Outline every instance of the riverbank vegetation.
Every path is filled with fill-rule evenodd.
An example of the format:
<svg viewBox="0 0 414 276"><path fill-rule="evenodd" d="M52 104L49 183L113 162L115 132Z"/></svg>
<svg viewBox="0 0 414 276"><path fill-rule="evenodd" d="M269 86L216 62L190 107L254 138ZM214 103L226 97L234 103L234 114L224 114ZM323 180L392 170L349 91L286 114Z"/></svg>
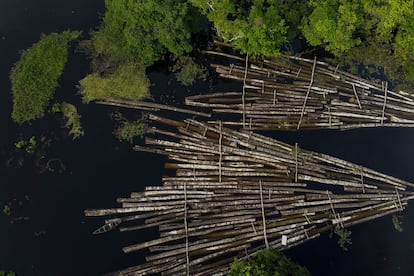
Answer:
<svg viewBox="0 0 414 276"><path fill-rule="evenodd" d="M93 72L80 81L80 90L85 102L116 96L129 99L141 99L149 96L149 82L145 74L146 68L162 58L168 53L178 57L193 50L192 34L200 30L202 17L195 7L183 0L177 1L168 0L158 1L147 0L143 1L123 1L105 0L106 9L101 25L98 30L92 33L91 39L82 43L83 49L91 56Z"/></svg>
<svg viewBox="0 0 414 276"><path fill-rule="evenodd" d="M410 1L396 0L374 1L352 1L348 0L324 1L316 1L310 0L308 4L311 12L303 21L301 28L303 35L310 45L320 47L336 56L343 64L350 65L356 62L366 66L373 65L384 70L385 76L398 83L414 81L414 35L414 2Z"/></svg>
<svg viewBox="0 0 414 276"><path fill-rule="evenodd" d="M16 123L21 123L39 118L43 116L51 100L58 85L58 81L64 69L68 56L68 43L78 38L81 32L72 31L66 31L62 33L52 33L48 35L42 35L40 41L36 43L31 47L23 51L19 60L11 70L10 76L13 96L13 105L12 118Z"/></svg>
<svg viewBox="0 0 414 276"><path fill-rule="evenodd" d="M307 269L297 264L282 254L277 251L273 249L265 249L255 253L252 257L244 261L237 260L236 258L234 262L231 266L231 270L228 274L228 276L239 276L260 275L267 276L280 275L303 276L311 275Z"/></svg>
<svg viewBox="0 0 414 276"><path fill-rule="evenodd" d="M82 48L91 58L92 72L79 82L84 102L111 97L121 97L131 99L141 99L149 96L149 82L146 76L148 67L161 60L175 60L177 64L169 67L183 85L193 84L195 77L204 76L200 66L194 62L195 49L200 37L212 37L230 43L238 50L253 57L276 56L283 51L316 51L332 58L343 66L375 76L382 75L399 88L410 90L414 83L414 2L399 0L387 0L378 2L342 0L328 1L272 1L255 0L249 1L203 1L199 0L125 1L105 0L106 9L100 26L91 33L90 39L82 42ZM13 120L20 123L42 117L54 92L67 59L68 42L79 37L79 32L66 32L41 37L40 41L22 53L21 59L11 71L11 76L14 106L12 114Z"/></svg>

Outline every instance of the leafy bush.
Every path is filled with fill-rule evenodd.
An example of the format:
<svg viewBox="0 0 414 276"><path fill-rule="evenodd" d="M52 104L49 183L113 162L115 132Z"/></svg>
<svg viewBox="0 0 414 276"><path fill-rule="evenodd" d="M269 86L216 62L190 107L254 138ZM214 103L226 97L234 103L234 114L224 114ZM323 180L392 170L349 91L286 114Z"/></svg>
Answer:
<svg viewBox="0 0 414 276"><path fill-rule="evenodd" d="M234 262L231 267L231 270L228 275L231 276L299 276L306 276L310 275L309 271L305 268L291 261L291 260L274 249L264 249L254 254L251 258L246 261L241 261L236 258Z"/></svg>
<svg viewBox="0 0 414 276"><path fill-rule="evenodd" d="M74 31L66 31L60 34L56 33L52 33L47 36L43 35L39 42L35 43L32 47L23 51L19 60L11 70L10 79L11 79L13 98L13 104L12 119L16 122L21 123L39 118L43 116L58 84L58 81L62 73L67 60L68 52L68 43L73 40L79 37L80 32Z"/></svg>

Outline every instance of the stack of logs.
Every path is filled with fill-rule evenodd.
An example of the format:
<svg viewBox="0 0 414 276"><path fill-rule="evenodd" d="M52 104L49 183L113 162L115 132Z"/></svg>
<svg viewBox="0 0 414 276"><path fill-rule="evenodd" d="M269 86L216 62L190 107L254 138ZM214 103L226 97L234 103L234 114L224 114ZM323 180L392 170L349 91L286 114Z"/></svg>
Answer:
<svg viewBox="0 0 414 276"><path fill-rule="evenodd" d="M242 82L242 87L241 91L206 94L188 97L185 101L187 105L207 108L228 126L235 126L253 130L287 130L328 128L333 129L346 129L366 127L388 126L397 127L414 127L414 97L402 91L395 92L389 91L387 81L380 84L363 79L339 69L324 62L297 57L284 55L274 60L251 61L247 58L216 52L206 51L211 54L223 55L235 62L228 64L212 64L212 66L221 77Z"/></svg>
<svg viewBox="0 0 414 276"><path fill-rule="evenodd" d="M117 272L121 275L142 275L156 273L167 275L220 275L228 272L230 264L236 256L243 259L260 249L271 247L281 250L300 244L332 229L348 227L402 210L413 197L413 184L331 156L304 150L246 130L237 131L226 128L221 121L207 124L191 119L175 121L150 114L150 118L157 127L153 127L155 138L146 138L147 147L135 146L135 150L167 155L169 160L164 167L175 170L174 176L163 177L161 186L147 186L144 192L132 193L129 198L119 198L120 208L84 211L87 216L106 216L123 220L119 231L138 231L145 228L158 227L159 237L149 241L124 247L124 253L146 249L151 253L145 258L148 262ZM303 120L303 126L309 125Z"/></svg>

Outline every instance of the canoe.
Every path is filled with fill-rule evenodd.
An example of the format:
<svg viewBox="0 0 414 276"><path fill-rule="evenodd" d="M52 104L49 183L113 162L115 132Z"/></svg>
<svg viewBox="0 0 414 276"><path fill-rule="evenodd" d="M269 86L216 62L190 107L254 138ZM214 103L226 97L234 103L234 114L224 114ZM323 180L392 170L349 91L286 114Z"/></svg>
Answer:
<svg viewBox="0 0 414 276"><path fill-rule="evenodd" d="M121 222L121 219L115 219L111 221L100 227L92 233L95 235L98 234L102 234L112 230L116 228Z"/></svg>

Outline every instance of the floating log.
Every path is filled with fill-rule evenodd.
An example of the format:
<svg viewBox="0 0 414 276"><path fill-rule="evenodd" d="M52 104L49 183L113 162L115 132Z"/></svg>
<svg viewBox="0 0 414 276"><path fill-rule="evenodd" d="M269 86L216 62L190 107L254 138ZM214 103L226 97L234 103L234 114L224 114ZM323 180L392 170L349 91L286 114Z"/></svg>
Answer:
<svg viewBox="0 0 414 276"><path fill-rule="evenodd" d="M144 101L138 100L134 100L119 98L107 98L107 99L95 101L95 103L103 105L107 105L121 107L136 109L146 111L153 111L151 112L162 110L167 110L181 113L194 115L204 117L211 117L211 114L202 112L198 112L193 110L185 109L162 104Z"/></svg>
<svg viewBox="0 0 414 276"><path fill-rule="evenodd" d="M227 64L210 64L222 78L238 81L242 84L242 90L205 94L186 97L186 105L206 109L216 118L223 121L223 126L231 126L243 128L249 130L292 130L303 129L308 130L325 128L346 130L356 128L385 126L392 127L414 127L414 96L402 91L396 92L389 90L387 81L380 84L360 78L321 61L317 61L316 57L312 60L294 56L282 55L271 60L260 60L254 61L246 57L233 54L226 54L221 52L207 51L208 54L230 57L233 63Z"/></svg>
<svg viewBox="0 0 414 276"><path fill-rule="evenodd" d="M158 126L155 137L146 139L148 147L136 146L134 150L154 152L168 156L166 167L174 172L174 176L163 177L161 186L146 186L145 191L132 193L130 197L117 199L123 206L119 208L85 211L86 216L110 216L123 221L121 231L139 231L145 228L158 228L159 236L152 240L123 247L125 253L141 250L149 251L145 263L116 272L120 275L144 275L158 273L165 275L225 275L235 256L243 259L260 249L271 247L282 250L301 244L335 228L348 227L403 210L414 195L414 184L375 171L334 157L302 149L297 144L293 146L246 130L237 131L225 127L223 123L215 121L204 123L191 119L176 121L151 114L148 118ZM307 71L303 69L294 76L302 77ZM392 94L388 92L387 103ZM303 125L307 124L304 116Z"/></svg>

